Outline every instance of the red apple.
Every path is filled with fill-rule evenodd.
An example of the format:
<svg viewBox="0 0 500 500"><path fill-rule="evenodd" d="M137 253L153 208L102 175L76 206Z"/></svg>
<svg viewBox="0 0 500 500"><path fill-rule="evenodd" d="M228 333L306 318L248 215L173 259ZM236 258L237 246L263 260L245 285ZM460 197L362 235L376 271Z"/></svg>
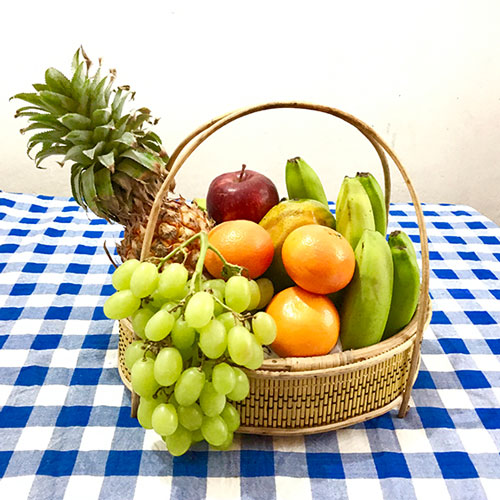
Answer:
<svg viewBox="0 0 500 500"><path fill-rule="evenodd" d="M255 171L247 170L245 164L240 171L226 173L218 176L210 184L207 196L207 210L209 215L218 223L231 220L244 219L258 223L269 210L280 201L276 186L269 178Z"/></svg>

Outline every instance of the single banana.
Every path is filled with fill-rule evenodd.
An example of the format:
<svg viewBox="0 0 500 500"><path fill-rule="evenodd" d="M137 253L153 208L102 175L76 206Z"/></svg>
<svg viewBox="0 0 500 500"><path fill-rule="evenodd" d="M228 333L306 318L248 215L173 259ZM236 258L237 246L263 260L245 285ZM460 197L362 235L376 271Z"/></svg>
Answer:
<svg viewBox="0 0 500 500"><path fill-rule="evenodd" d="M316 172L300 157L296 157L287 161L285 174L286 180L286 185L289 199L310 199L319 201L328 207L328 201L322 184Z"/></svg>
<svg viewBox="0 0 500 500"><path fill-rule="evenodd" d="M356 266L353 278L347 287L340 311L340 337L343 350L360 348L375 344L381 340L389 313L391 303L393 282L393 266L391 252L387 242L381 234L373 230L365 230L355 250Z"/></svg>
<svg viewBox="0 0 500 500"><path fill-rule="evenodd" d="M388 318L382 339L385 339L390 337L406 326L414 315L418 302L420 290L420 274L415 249L410 239L407 234L401 231L395 231L390 234L388 241L392 256L394 273L392 301Z"/></svg>
<svg viewBox="0 0 500 500"><path fill-rule="evenodd" d="M370 173L365 172L361 173L358 172L356 176L359 180L367 193L371 203L374 216L375 226L376 230L380 232L385 238L387 229L387 215L384 195L380 185L374 176Z"/></svg>
<svg viewBox="0 0 500 500"><path fill-rule="evenodd" d="M336 214L337 225L336 230L342 234L349 242L354 250L360 238L365 230L375 230L375 222L372 207L369 197L358 178L345 176L340 189L336 205Z"/></svg>

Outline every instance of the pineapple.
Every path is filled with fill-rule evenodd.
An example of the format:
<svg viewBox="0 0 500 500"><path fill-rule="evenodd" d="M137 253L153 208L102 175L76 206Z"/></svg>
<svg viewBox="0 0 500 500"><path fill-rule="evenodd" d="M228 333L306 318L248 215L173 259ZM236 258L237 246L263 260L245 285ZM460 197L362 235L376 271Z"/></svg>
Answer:
<svg viewBox="0 0 500 500"><path fill-rule="evenodd" d="M81 47L73 58L73 74L71 79L52 67L45 72L45 83L33 85L36 92L18 94L12 97L28 102L28 106L20 107L15 117L27 117L30 124L20 132L37 131L28 141L28 156L40 145L34 159L37 168L47 158L54 155L62 156L61 165L71 161L71 185L73 196L79 205L101 217L124 226L124 239L117 251L123 260L139 256L149 213L156 194L169 171L168 156L162 146L161 139L146 126L156 124L149 109L143 108L124 114L124 105L135 96L128 86L113 87L116 73L113 69L109 75L101 76L101 63L93 76L89 72L92 63ZM213 223L202 210L189 204L183 199L165 198L159 217L151 250L152 257L162 257L188 237L200 230L209 230ZM193 268L194 256L186 259L186 266ZM190 249L196 251L197 243Z"/></svg>

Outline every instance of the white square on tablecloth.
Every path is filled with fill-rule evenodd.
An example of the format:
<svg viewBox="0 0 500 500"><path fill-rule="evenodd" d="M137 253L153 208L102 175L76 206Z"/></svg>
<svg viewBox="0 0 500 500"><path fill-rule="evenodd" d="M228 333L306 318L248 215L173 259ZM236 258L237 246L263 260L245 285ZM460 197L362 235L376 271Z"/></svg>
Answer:
<svg viewBox="0 0 500 500"><path fill-rule="evenodd" d="M495 396L497 400L499 407L500 405L500 387L496 387L498 388L492 388L491 390Z"/></svg>
<svg viewBox="0 0 500 500"><path fill-rule="evenodd" d="M68 390L68 386L62 385L42 385L39 390L35 404L35 406L63 406L67 395Z"/></svg>
<svg viewBox="0 0 500 500"><path fill-rule="evenodd" d="M417 500L427 500L436 499L443 500L450 499L450 495L445 482L444 478L412 478L412 484L415 490L415 493Z"/></svg>
<svg viewBox="0 0 500 500"><path fill-rule="evenodd" d="M459 301L451 299L432 299L432 306L434 310L439 311L454 312L458 312L463 311L463 306Z"/></svg>
<svg viewBox="0 0 500 500"><path fill-rule="evenodd" d="M109 349L106 351L105 358L103 364L103 368L116 368L118 365L118 349L112 348L114 349Z"/></svg>
<svg viewBox="0 0 500 500"><path fill-rule="evenodd" d="M24 307L27 308L35 307L36 308L49 308L53 303L56 296L55 294L44 294L37 293L30 295L27 299ZM60 282L60 276L59 281L55 283Z"/></svg>
<svg viewBox="0 0 500 500"><path fill-rule="evenodd" d="M102 298L98 295L85 295L79 294L74 297L73 307L78 308L90 307L94 308L102 303Z"/></svg>
<svg viewBox="0 0 500 500"><path fill-rule="evenodd" d="M0 367L13 367L18 368L24 366L27 357L30 351L26 349L0 349Z"/></svg>
<svg viewBox="0 0 500 500"><path fill-rule="evenodd" d="M433 453L432 447L427 437L425 429L396 429L395 431L403 453Z"/></svg>
<svg viewBox="0 0 500 500"><path fill-rule="evenodd" d="M166 447L165 443L159 435L152 429L148 429L145 433L143 444L143 450L152 451L166 451Z"/></svg>
<svg viewBox="0 0 500 500"><path fill-rule="evenodd" d="M7 500L8 499L27 499L33 483L35 476L33 475L24 476L4 477L0 480L0 498Z"/></svg>
<svg viewBox="0 0 500 500"><path fill-rule="evenodd" d="M47 449L54 430L54 427L24 427L21 434L14 451L44 450Z"/></svg>
<svg viewBox="0 0 500 500"><path fill-rule="evenodd" d="M445 407L448 409L475 409L466 391L459 389L437 389L438 394Z"/></svg>
<svg viewBox="0 0 500 500"><path fill-rule="evenodd" d="M484 372L492 371L495 372L500 372L500 358L492 354L473 354L469 356L474 360L474 361L478 369Z"/></svg>
<svg viewBox="0 0 500 500"><path fill-rule="evenodd" d="M276 496L276 500L288 500L293 498L297 498L301 500L307 500L312 499L311 483L309 478L300 478L284 476L275 476Z"/></svg>
<svg viewBox="0 0 500 500"><path fill-rule="evenodd" d="M4 406L6 403L12 391L13 387L12 385L0 385L0 408Z"/></svg>
<svg viewBox="0 0 500 500"><path fill-rule="evenodd" d="M457 334L457 338L460 338L465 340L470 339L479 339L484 340L484 337L481 331L477 327L476 325L470 324L453 324L453 327Z"/></svg>
<svg viewBox="0 0 500 500"><path fill-rule="evenodd" d="M206 490L206 500L235 500L241 498L240 481L240 477L207 477ZM265 492L262 492L262 498L265 498ZM281 497L277 496L277 500Z"/></svg>
<svg viewBox="0 0 500 500"><path fill-rule="evenodd" d="M11 335L37 335L40 331L43 321L42 319L18 319L14 324L11 331Z"/></svg>
<svg viewBox="0 0 500 500"><path fill-rule="evenodd" d="M497 447L488 430L479 428L475 429L463 429L457 428L456 431L460 438L464 446L465 450L468 454L481 453L497 453Z"/></svg>
<svg viewBox="0 0 500 500"><path fill-rule="evenodd" d="M372 500L383 500L383 494L379 479L350 478L347 478L346 483L347 491L349 500L366 500L367 496Z"/></svg>
<svg viewBox="0 0 500 500"><path fill-rule="evenodd" d="M273 436L273 445L274 451L287 452L293 452L304 453L306 452L305 441L304 436Z"/></svg>
<svg viewBox="0 0 500 500"><path fill-rule="evenodd" d="M486 498L491 499L498 498L499 493L500 489L500 478L480 478L481 484L486 494Z"/></svg>
<svg viewBox="0 0 500 500"><path fill-rule="evenodd" d="M422 354L422 360L425 365L426 369L432 372L453 372L454 369L448 358L446 354Z"/></svg>
<svg viewBox="0 0 500 500"><path fill-rule="evenodd" d="M106 406L121 407L123 398L123 393L126 388L122 385L114 385L100 384L96 386L93 406Z"/></svg>
<svg viewBox="0 0 500 500"><path fill-rule="evenodd" d="M82 500L97 499L101 490L104 477L100 476L78 475L70 475L66 488L64 499L71 500Z"/></svg>
<svg viewBox="0 0 500 500"><path fill-rule="evenodd" d="M87 334L91 323L90 320L67 319L65 325L63 335L79 335L83 336Z"/></svg>
<svg viewBox="0 0 500 500"><path fill-rule="evenodd" d="M169 499L171 494L171 490L172 476L138 476L136 483L134 500L150 500L154 498Z"/></svg>
<svg viewBox="0 0 500 500"><path fill-rule="evenodd" d="M337 434L338 444L340 453L371 453L372 451L365 429L360 429L345 428L337 430Z"/></svg>
<svg viewBox="0 0 500 500"><path fill-rule="evenodd" d="M110 427L98 426L87 426L84 430L81 441L80 448L81 451L101 450L110 450L114 435L115 427L109 426Z"/></svg>
<svg viewBox="0 0 500 500"><path fill-rule="evenodd" d="M57 367L58 368L75 368L81 351L77 349L67 349L59 348L54 350L50 364L51 368Z"/></svg>

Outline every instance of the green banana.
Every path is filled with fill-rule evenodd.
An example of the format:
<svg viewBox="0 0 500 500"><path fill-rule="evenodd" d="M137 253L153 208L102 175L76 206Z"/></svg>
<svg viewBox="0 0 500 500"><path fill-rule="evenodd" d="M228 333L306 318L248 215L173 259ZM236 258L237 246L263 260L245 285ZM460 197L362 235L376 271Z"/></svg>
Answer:
<svg viewBox="0 0 500 500"><path fill-rule="evenodd" d="M418 302L420 290L420 274L415 249L410 239L407 234L401 231L395 231L390 234L388 241L392 256L394 273L392 300L389 315L382 339L388 338L396 333L406 326L414 315Z"/></svg>
<svg viewBox="0 0 500 500"><path fill-rule="evenodd" d="M353 278L347 287L340 311L340 337L343 350L360 348L375 344L381 340L387 320L391 303L393 283L393 264L390 250L387 242L381 234L373 230L365 230L362 235L355 250L356 266Z"/></svg>
<svg viewBox="0 0 500 500"><path fill-rule="evenodd" d="M361 183L367 193L371 203L374 216L375 226L376 230L380 232L385 237L387 229L387 215L384 195L380 185L372 174L366 172L360 173L358 172L356 176Z"/></svg>
<svg viewBox="0 0 500 500"><path fill-rule="evenodd" d="M287 191L289 199L310 199L318 201L322 203L328 207L328 201L322 184L316 172L300 157L296 157L287 161L285 174Z"/></svg>
<svg viewBox="0 0 500 500"><path fill-rule="evenodd" d="M345 176L340 189L336 205L336 217L337 223L336 230L342 234L349 242L354 250L360 238L365 230L375 230L375 222L372 207L369 197L358 178Z"/></svg>

